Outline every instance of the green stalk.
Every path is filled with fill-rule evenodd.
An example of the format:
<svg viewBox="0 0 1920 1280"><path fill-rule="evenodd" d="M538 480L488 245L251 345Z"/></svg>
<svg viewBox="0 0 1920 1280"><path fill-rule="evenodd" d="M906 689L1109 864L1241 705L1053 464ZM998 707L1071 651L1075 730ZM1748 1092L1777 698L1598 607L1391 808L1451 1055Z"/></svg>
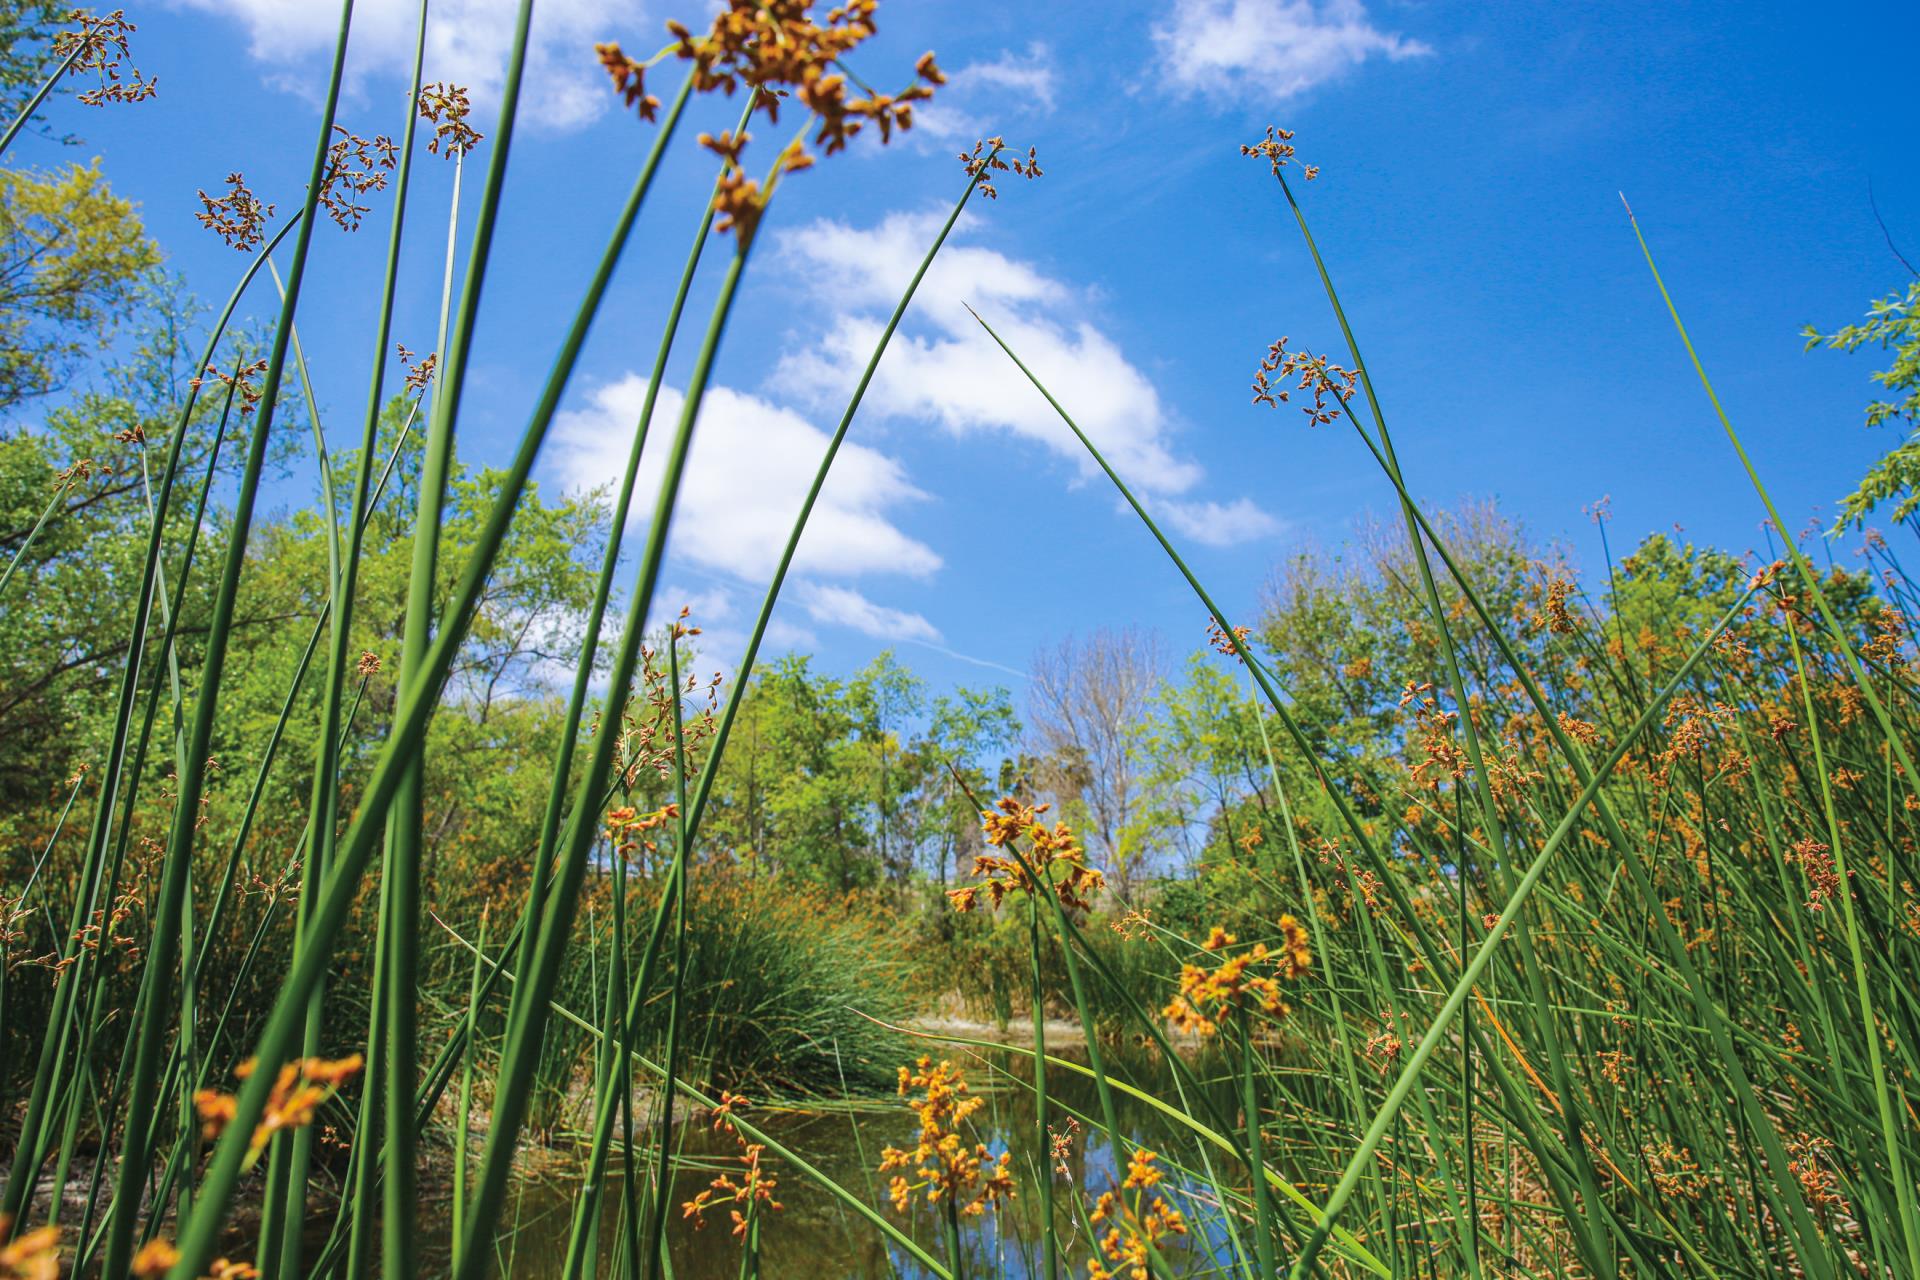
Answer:
<svg viewBox="0 0 1920 1280"><path fill-rule="evenodd" d="M672 1185L672 1170L669 1149L673 1128L673 1112L679 1063L683 996L686 984L689 878L691 868L687 819L687 761L683 738L682 695L678 654L679 622L670 622L668 635L669 687L672 693L672 770L679 815L676 836L676 861L678 875L672 985L669 994L665 1072L657 1102L657 1150L655 1172L655 1199L648 1237L646 1274L650 1280L657 1280L666 1244L665 1235ZM568 1280L576 1274L569 1270Z"/></svg>
<svg viewBox="0 0 1920 1280"><path fill-rule="evenodd" d="M1277 1275L1273 1230L1273 1207L1265 1173L1259 1100L1255 1085L1255 1059L1249 1014L1244 1008L1237 1011L1234 1020L1237 1025L1241 1061L1240 1079L1255 1225L1254 1251L1258 1277L1267 1278Z"/></svg>
<svg viewBox="0 0 1920 1280"><path fill-rule="evenodd" d="M418 1071L418 948L424 808L424 752L411 753L388 818L386 1014L384 1080L386 1165L383 1185L382 1252L384 1273L398 1278L418 1271L412 1223L416 1214L417 1143L410 1113ZM450 339L444 339L416 500L414 545L398 683L413 689L425 664L432 622L443 505L453 454L454 429L505 181L524 68L531 2L522 0L490 160L473 234L457 319ZM409 104L408 129L417 120L417 89ZM426 13L422 12L419 40L424 44ZM453 252L451 219L448 252Z"/></svg>
<svg viewBox="0 0 1920 1280"><path fill-rule="evenodd" d="M1857 687L1870 706L1908 781L1920 778L1902 735L1898 733L1820 586L1819 576L1787 533L1786 525L1722 406L1664 284L1644 236L1629 206L1627 212L1652 277L1717 417L1782 540L1799 577L1815 601L1832 640L1847 665ZM1849 945L1854 965L1885 1154L1900 1203L1900 1225L1909 1274L1920 1276L1920 1216L1912 1208L1912 1189L1907 1183L1899 1147L1899 1131L1881 1061L1881 1040L1864 974L1862 956L1841 844L1836 830L1832 838L1835 860L1841 874ZM1831 820L1831 794L1825 808Z"/></svg>
<svg viewBox="0 0 1920 1280"><path fill-rule="evenodd" d="M6 587L56 508L66 490L57 486L54 493L18 549L10 560L4 573L0 573L0 597L4 597Z"/></svg>
<svg viewBox="0 0 1920 1280"><path fill-rule="evenodd" d="M922 260L882 332L836 428L798 512L765 593L713 735L690 807L685 808L687 840L678 848L655 911L649 937L630 994L626 1022L631 1036L650 986L653 969L679 886L684 863L694 842L739 709L743 701L757 655L807 523L878 364L925 275L963 211L978 181L971 180ZM602 1098L596 1104L596 1128L589 1156L589 1182L597 1182L595 1161L604 1161L612 1130L611 1100ZM661 375L657 366L654 381Z"/></svg>
<svg viewBox="0 0 1920 1280"><path fill-rule="evenodd" d="M462 1053L461 1077L456 1125L451 1208L451 1237L455 1252L452 1262L456 1269L459 1261L458 1251L464 1238L464 1223L467 1194L468 1152L471 1124L473 1068L475 1055L474 1042L470 1036ZM476 1016L480 1003L482 961L485 952L487 920L483 911L478 937L478 945L471 974L467 1009L470 1020Z"/></svg>
<svg viewBox="0 0 1920 1280"><path fill-rule="evenodd" d="M76 937L97 901L115 801L126 764L126 750L142 668L142 659L159 568L163 531L199 387L192 385L177 417L154 508L128 651L116 699L115 722L100 780L100 790L62 958L73 966L56 987L27 1108L0 1204L0 1212L19 1219L31 1197L45 1149L46 1110L52 1086L66 1055L74 1003L81 988L92 989L94 969ZM243 272L213 328L197 369L207 368L239 302L255 274L282 238L306 220L297 215L269 241ZM129 775L138 780L138 757Z"/></svg>
<svg viewBox="0 0 1920 1280"><path fill-rule="evenodd" d="M185 893L227 647L251 521L311 241L312 217L325 167L352 16L352 0L345 0L320 133L309 174L306 202L289 271L288 293L276 329L237 499L225 562L211 621L185 770L181 775L154 931L142 983L152 992L140 1027L130 1085L128 1115L142 1117L152 1108L158 1061L167 1021L162 998L179 940L174 928ZM147 1146L143 1127L129 1126L121 1156L117 1193L122 1209L110 1227L102 1262L103 1274L117 1276L128 1270L139 1185L147 1175Z"/></svg>
<svg viewBox="0 0 1920 1280"><path fill-rule="evenodd" d="M948 1250L949 1270L953 1280L964 1280L964 1261L958 1219L958 1209L953 1195L949 1194L943 1200L943 1222Z"/></svg>
<svg viewBox="0 0 1920 1280"><path fill-rule="evenodd" d="M638 660L645 621L665 552L665 540L691 444L693 429L747 259L747 246L741 246L730 264L711 315L708 330L691 375L678 428L671 443L640 568L600 720L604 731L594 736L588 764L577 787L574 807L560 851L560 870L544 908L538 931L530 937L533 954L523 961L523 977L516 986L494 1091L495 1109L480 1173L470 1237L496 1219L504 1197L515 1144L527 1107L533 1070L586 867L587 856L598 827L599 812L595 801L612 764L612 756ZM470 1238L454 1280L478 1280L486 1261L478 1240ZM645 181L628 207L636 212Z"/></svg>
<svg viewBox="0 0 1920 1280"><path fill-rule="evenodd" d="M1034 1043L1035 1149L1041 1156L1042 1211L1044 1228L1044 1272L1046 1280L1059 1280L1059 1250L1050 1149L1044 992L1042 982L1042 935L1037 902L1029 895L1028 907L1031 972L1031 1017Z"/></svg>
<svg viewBox="0 0 1920 1280"><path fill-rule="evenodd" d="M73 49L41 86L0 136L0 155L4 154L17 135L43 104L59 80L69 72L87 47L86 42L77 42Z"/></svg>

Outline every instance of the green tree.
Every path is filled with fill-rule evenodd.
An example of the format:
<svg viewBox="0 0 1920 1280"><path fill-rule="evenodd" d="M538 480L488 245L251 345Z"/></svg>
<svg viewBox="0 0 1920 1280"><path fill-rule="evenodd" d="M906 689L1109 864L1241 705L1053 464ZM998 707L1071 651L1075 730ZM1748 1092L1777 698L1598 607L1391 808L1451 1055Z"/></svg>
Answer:
<svg viewBox="0 0 1920 1280"><path fill-rule="evenodd" d="M1003 786L1000 776L1005 773L1005 753L1017 741L1021 728L1010 694L1003 686L981 691L959 686L952 694L935 697L918 749L925 764L914 809L920 818L917 834L925 859L943 887L959 858L979 848L980 818L968 791L990 803L989 792Z"/></svg>
<svg viewBox="0 0 1920 1280"><path fill-rule="evenodd" d="M109 676L123 660L146 541L148 488L169 447L202 337L193 331L197 307L174 281L150 274L137 295L138 334L113 365L97 372L92 388L49 411L41 423L0 431L0 562L9 563L25 548L3 603L6 625L0 628L0 797L11 817L21 802L43 800L42 785L66 777L65 755L89 759L112 687ZM170 598L175 589L200 477L211 464L223 478L239 466L241 450L232 443L245 424L236 411L226 423L227 447L214 455L224 396L204 391L188 424L180 471L186 496L173 504L163 542ZM209 601L205 560L188 582L179 622L183 660L191 663ZM290 402L272 467L278 475L289 447L305 433L304 415ZM220 357L223 368L243 366L257 348L256 337L242 332ZM201 536L202 556L224 536L224 515L215 507ZM243 630L256 624L243 615Z"/></svg>
<svg viewBox="0 0 1920 1280"><path fill-rule="evenodd" d="M1886 392L1865 406L1865 420L1867 427L1894 426L1909 434L1872 466L1854 491L1844 497L1836 531L1863 524L1868 516L1884 503L1893 502L1893 520L1907 522L1920 507L1920 279L1913 280L1903 294L1894 293L1874 301L1864 321L1823 335L1811 324L1803 329L1808 351L1820 345L1850 353L1867 346L1894 352L1891 365L1870 375Z"/></svg>
<svg viewBox="0 0 1920 1280"><path fill-rule="evenodd" d="M159 262L159 250L147 236L134 204L112 193L96 161L43 175L30 171L0 170L0 414L27 400L67 386L76 369L108 342L135 307L145 273Z"/></svg>

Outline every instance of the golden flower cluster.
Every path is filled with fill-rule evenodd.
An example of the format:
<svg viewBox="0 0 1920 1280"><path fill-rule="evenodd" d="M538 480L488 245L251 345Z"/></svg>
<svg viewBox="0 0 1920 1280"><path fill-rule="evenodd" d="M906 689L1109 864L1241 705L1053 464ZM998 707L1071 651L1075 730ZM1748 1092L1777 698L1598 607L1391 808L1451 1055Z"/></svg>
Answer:
<svg viewBox="0 0 1920 1280"><path fill-rule="evenodd" d="M744 1239L755 1215L763 1208L777 1212L785 1207L774 1197L779 1179L761 1166L764 1144L748 1142L732 1122L732 1117L751 1105L745 1096L723 1092L721 1104L712 1111L714 1128L729 1130L743 1150L737 1158L743 1168L738 1179L726 1172L717 1176L691 1200L683 1202L683 1218L693 1218L696 1230L705 1226L705 1213L719 1203L731 1203L734 1207L729 1210L733 1237Z"/></svg>
<svg viewBox="0 0 1920 1280"><path fill-rule="evenodd" d="M1799 1183L1807 1203L1817 1210L1833 1209L1843 1215L1850 1212L1848 1203L1838 1190L1838 1177L1831 1166L1829 1154L1835 1144L1829 1139L1802 1132L1785 1144L1789 1159L1789 1172Z"/></svg>
<svg viewBox="0 0 1920 1280"><path fill-rule="evenodd" d="M356 231L368 209L358 198L385 189L389 173L398 165L397 145L387 135L378 135L369 141L336 124L332 129L337 136L329 148L325 174L317 200L344 231Z"/></svg>
<svg viewBox="0 0 1920 1280"><path fill-rule="evenodd" d="M166 1237L155 1237L142 1246L132 1261L131 1274L134 1280L160 1280L179 1260L179 1250ZM256 1280L260 1273L252 1264L221 1257L215 1259L203 1280Z"/></svg>
<svg viewBox="0 0 1920 1280"><path fill-rule="evenodd" d="M274 214L274 204L260 202L246 186L243 175L236 171L227 176L228 193L220 197L210 197L203 189L196 192L205 209L194 217L231 247L244 252L263 242L264 223Z"/></svg>
<svg viewBox="0 0 1920 1280"><path fill-rule="evenodd" d="M1090 895L1105 887L1104 873L1085 864L1085 854L1069 826L1061 820L1048 827L1039 818L1050 806L1029 806L1010 796L999 800L996 810L982 812L983 837L990 848L1005 848L1021 837L1028 842L1026 860L1041 883L1068 910L1091 911ZM986 877L981 883L947 891L958 911L973 911L983 890L996 910L1012 892L1036 893L1036 886L1017 858L993 853L975 855L972 873Z"/></svg>
<svg viewBox="0 0 1920 1280"><path fill-rule="evenodd" d="M998 192L991 179L993 172L1012 172L1031 181L1043 175L1037 161L1037 149L1031 146L1024 160L1017 156L1010 161L1000 158L1005 146L1003 137L995 136L977 142L971 153L960 153L958 157L970 178L976 179L977 190L986 198L997 199Z"/></svg>
<svg viewBox="0 0 1920 1280"><path fill-rule="evenodd" d="M668 56L691 62L694 90L732 95L743 84L753 96L753 107L777 125L782 100L793 96L820 124L813 141L831 156L870 123L884 142L913 125L913 103L929 98L945 77L929 52L916 61L914 81L894 95L867 90L865 96L848 96L848 77L838 68L843 57L874 35L878 0L851 0L828 11L822 23L813 18L814 0L727 0L702 36L676 20L666 23L672 42L648 60L635 59L614 42L597 43L594 51L623 101L647 121L656 120L661 101L646 89L646 72ZM737 147L747 141L743 133L729 156L714 203L722 231L732 231L743 248L749 242L778 175L812 166L813 159L796 141L782 151L765 183L744 176Z"/></svg>
<svg viewBox="0 0 1920 1280"><path fill-rule="evenodd" d="M434 82L423 87L418 103L419 116L435 125L435 132L427 147L429 153L443 155L448 158L469 154L484 137L467 124L472 109L467 89L447 82Z"/></svg>
<svg viewBox="0 0 1920 1280"><path fill-rule="evenodd" d="M158 81L145 79L137 68L129 68L130 79L122 80L120 67L130 56L127 38L138 27L125 19L123 10L117 9L101 16L93 16L79 10L70 12L69 19L79 24L76 29L61 32L54 38L53 55L64 60L79 51L68 71L71 76L90 71L98 73L101 82L97 87L77 95L77 100L84 105L101 106L109 102L132 103L154 97Z"/></svg>
<svg viewBox="0 0 1920 1280"><path fill-rule="evenodd" d="M1111 1224L1099 1243L1100 1254L1088 1259L1089 1280L1111 1280L1124 1273L1128 1280L1150 1280L1152 1255L1164 1239L1189 1233L1183 1214L1158 1194L1148 1194L1165 1176L1156 1165L1158 1153L1139 1147L1130 1156L1127 1175L1119 1191L1110 1190L1101 1194L1089 1216L1091 1222Z"/></svg>
<svg viewBox="0 0 1920 1280"><path fill-rule="evenodd" d="M1226 955L1212 969L1190 963L1183 964L1178 992L1162 1012L1176 1030L1206 1036L1217 1033L1221 1020L1251 1002L1269 1014L1284 1014L1288 1008L1281 996L1279 980L1296 980L1307 973L1312 959L1306 929L1292 914L1285 914L1277 921L1282 940L1277 951L1260 942L1247 951ZM1237 936L1216 925L1201 948L1208 953L1223 953L1237 942ZM1257 971L1271 962L1272 972Z"/></svg>
<svg viewBox="0 0 1920 1280"><path fill-rule="evenodd" d="M1244 645L1250 635L1250 629L1245 626L1234 626L1231 639L1218 618L1210 617L1208 623L1208 644L1215 651L1225 656L1238 657L1239 653L1235 640Z"/></svg>
<svg viewBox="0 0 1920 1280"><path fill-rule="evenodd" d="M658 852L655 840L643 838L643 833L654 830L679 817L680 813L678 804L670 803L657 810L645 814L628 805L608 811L606 833L615 854L628 858L643 847L650 853Z"/></svg>
<svg viewBox="0 0 1920 1280"><path fill-rule="evenodd" d="M1557 721L1564 732L1575 741L1590 749L1599 745L1600 737L1597 727L1590 722L1579 719L1564 712L1558 712Z"/></svg>
<svg viewBox="0 0 1920 1280"><path fill-rule="evenodd" d="M1264 139L1252 145L1242 144L1239 151L1243 156L1266 158L1269 162L1274 177L1279 178L1283 167L1297 157L1292 142L1294 132L1268 125ZM1309 181L1316 179L1320 171L1318 166L1302 164L1304 175Z"/></svg>
<svg viewBox="0 0 1920 1280"><path fill-rule="evenodd" d="M993 1160L984 1144L966 1144L959 1127L984 1104L984 1099L970 1095L963 1075L947 1060L935 1064L923 1054L912 1069L900 1067L898 1089L921 1122L916 1146L909 1151L889 1146L883 1150L879 1171L911 1170L916 1182L899 1173L890 1180L890 1195L897 1212L906 1213L914 1191L924 1186L928 1202L951 1201L962 1215L979 1215L994 1201L1013 1198L1015 1191L1008 1152Z"/></svg>
<svg viewBox="0 0 1920 1280"><path fill-rule="evenodd" d="M403 344L396 344L397 356L406 372L404 382L407 391L417 396L423 394L431 382L437 367L437 353L430 352L415 364L415 353Z"/></svg>
<svg viewBox="0 0 1920 1280"><path fill-rule="evenodd" d="M303 1058L282 1065L260 1121L256 1126L249 1145L249 1165L259 1157L275 1134L311 1124L319 1108L364 1067L364 1056L356 1053L342 1059ZM194 1106L202 1122L203 1136L209 1140L216 1139L237 1115L237 1097L216 1090L200 1089L194 1094ZM236 1079L247 1080L256 1068L256 1061L250 1058L234 1071Z"/></svg>
<svg viewBox="0 0 1920 1280"><path fill-rule="evenodd" d="M718 691L723 677L717 672L703 685L695 674L687 673L678 689L673 686L670 671L659 662L660 654L651 645L642 648L641 688L624 710L617 759L623 787L633 789L649 776L665 781L673 777L675 758L675 700L704 698L694 713L680 716L680 752L690 764L698 760L699 750L715 733ZM699 629L685 624L690 611L683 608L672 626L671 643L701 634Z"/></svg>
<svg viewBox="0 0 1920 1280"><path fill-rule="evenodd" d="M92 478L97 468L102 475L112 475L112 466L101 463L90 457L79 459L55 474L53 481L54 487L66 492L71 492Z"/></svg>
<svg viewBox="0 0 1920 1280"><path fill-rule="evenodd" d="M1469 759L1454 737L1454 726L1459 714L1440 708L1431 683L1408 684L1400 701L1401 708L1412 706L1417 735L1423 758L1409 768L1410 781L1418 788L1437 793L1447 779L1458 783L1469 771Z"/></svg>
<svg viewBox="0 0 1920 1280"><path fill-rule="evenodd" d="M202 386L206 377L211 377L234 390L241 403L241 413L244 418L254 412L263 394L262 390L252 380L265 371L269 363L263 358L249 364L240 366L230 375L213 366L207 366L202 377L191 379L188 385L197 390Z"/></svg>
<svg viewBox="0 0 1920 1280"><path fill-rule="evenodd" d="M1828 845L1810 837L1795 842L1785 857L1786 863L1799 865L1807 878L1809 886L1809 897L1805 905L1810 911L1821 912L1825 910L1826 903L1842 890L1843 883Z"/></svg>
<svg viewBox="0 0 1920 1280"><path fill-rule="evenodd" d="M1544 604L1544 617L1535 625L1542 626L1552 634L1573 634L1578 628L1578 624L1567 605L1574 584L1567 578L1556 576L1547 583Z"/></svg>
<svg viewBox="0 0 1920 1280"><path fill-rule="evenodd" d="M1667 746L1658 757L1663 763L1670 764L1683 758L1701 756L1709 744L1714 727L1731 725L1736 718L1733 708L1719 702L1709 703L1691 694L1682 694L1671 700L1663 719L1663 727L1672 731Z"/></svg>
<svg viewBox="0 0 1920 1280"><path fill-rule="evenodd" d="M1397 1022L1391 1010L1381 1013L1382 1029L1370 1035L1363 1050L1364 1055L1375 1068L1384 1075L1398 1058L1404 1047L1404 1043L1397 1031Z"/></svg>
<svg viewBox="0 0 1920 1280"><path fill-rule="evenodd" d="M1326 356L1288 350L1289 337L1283 336L1270 346L1266 357L1260 362L1252 387L1254 394L1252 403L1276 408L1290 400L1291 391L1272 379L1276 373L1281 379L1298 377L1294 390L1312 392L1313 403L1301 409L1315 425L1329 424L1340 416L1340 408L1350 401L1357 388L1357 373L1332 363Z"/></svg>
<svg viewBox="0 0 1920 1280"><path fill-rule="evenodd" d="M1065 1179L1071 1179L1073 1175L1070 1164L1074 1143L1081 1129L1078 1119L1070 1115L1066 1119L1066 1129L1056 1131L1051 1125L1047 1127L1049 1158L1052 1169Z"/></svg>
<svg viewBox="0 0 1920 1280"><path fill-rule="evenodd" d="M52 1224L10 1238L12 1219L6 1215L0 1215L0 1280L59 1280L61 1270L59 1256L60 1229Z"/></svg>
<svg viewBox="0 0 1920 1280"><path fill-rule="evenodd" d="M1671 1140L1663 1140L1657 1144L1642 1144L1642 1156L1659 1194L1668 1198L1698 1199L1708 1182L1686 1147L1675 1147Z"/></svg>

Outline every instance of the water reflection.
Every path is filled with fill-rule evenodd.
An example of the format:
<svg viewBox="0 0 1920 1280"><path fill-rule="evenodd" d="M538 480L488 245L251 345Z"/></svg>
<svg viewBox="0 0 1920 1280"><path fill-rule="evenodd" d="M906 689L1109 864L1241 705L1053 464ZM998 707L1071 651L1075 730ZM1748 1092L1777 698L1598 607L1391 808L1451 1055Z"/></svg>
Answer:
<svg viewBox="0 0 1920 1280"><path fill-rule="evenodd" d="M988 1103L973 1116L975 1131L994 1153L1011 1150L1019 1184L1019 1196L961 1224L968 1275L1018 1277L1043 1274L1040 1185L1046 1152L1035 1148L1031 1057L1013 1052L948 1048L937 1052L953 1058ZM751 1115L756 1126L889 1217L935 1258L945 1257L942 1210L918 1197L905 1215L894 1214L878 1164L883 1146L913 1146L918 1122L903 1104L879 1102L812 1112L759 1107ZM818 1276L825 1280L929 1276L925 1267L832 1194L769 1155L766 1168L778 1176L782 1211L763 1216L758 1248L762 1277ZM1086 1216L1095 1198L1120 1180L1115 1155L1098 1126L1098 1095L1088 1078L1054 1068L1048 1075L1054 1130L1069 1133L1068 1116L1080 1117L1063 1174L1053 1171L1057 1231L1064 1247L1062 1273L1083 1275L1097 1232ZM741 1265L741 1242L732 1235L726 1202L709 1211L701 1228L680 1211L720 1171L739 1173L738 1143L697 1119L675 1133L682 1150L671 1193L670 1257L675 1280L737 1280ZM533 1277L557 1274L562 1264L579 1182L564 1169L524 1180L508 1204L501 1251L502 1274ZM1193 1232L1173 1256L1184 1274L1210 1273L1235 1257L1209 1184L1172 1172L1158 1189L1184 1213ZM1169 1161L1200 1169L1200 1149L1191 1136L1145 1103L1119 1094L1119 1122L1129 1139L1161 1151ZM1122 1049L1108 1070L1143 1089L1173 1101L1171 1073L1150 1051ZM600 1234L600 1275L611 1275L622 1232L623 1173L616 1168L610 1176ZM1190 1104L1234 1115L1231 1085L1224 1082ZM1243 1175L1231 1159L1212 1149L1217 1171L1230 1185ZM637 1190L646 1204L649 1178L643 1169Z"/></svg>

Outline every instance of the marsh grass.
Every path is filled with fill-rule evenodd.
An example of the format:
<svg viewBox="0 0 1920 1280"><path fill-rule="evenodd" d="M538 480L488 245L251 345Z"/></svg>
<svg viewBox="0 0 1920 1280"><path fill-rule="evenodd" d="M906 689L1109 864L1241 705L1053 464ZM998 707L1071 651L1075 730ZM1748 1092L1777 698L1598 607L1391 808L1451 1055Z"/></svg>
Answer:
<svg viewBox="0 0 1920 1280"><path fill-rule="evenodd" d="M366 408L348 486L336 473L294 325L318 219L344 163L333 116L353 27L345 4L303 203L277 231L228 227L249 258L197 367L209 371L269 256L280 297L264 359L225 372L215 455L184 471L200 379L154 449L131 631L98 769L72 779L24 886L9 886L0 1011L36 1020L40 1047L11 1120L0 1273L27 1276L58 1249L76 1275L416 1275L422 1146L451 1148L452 1275L473 1280L516 1256L508 1196L526 1133L577 1125L583 1180L566 1225L565 1275L662 1276L687 1105L739 1136L740 1275L781 1220L757 1173L817 1186L905 1267L953 1280L988 1266L1055 1276L1879 1276L1920 1278L1913 1081L1920 1045L1916 973L1913 586L1883 541L1869 544L1877 576L1818 570L1796 542L1662 614L1549 575L1529 612L1498 611L1400 468L1385 411L1286 169L1296 160L1284 131L1253 145L1320 276L1347 364L1275 343L1255 375L1256 402L1353 434L1391 491L1406 544L1393 578L1417 675L1371 693L1405 738L1385 759L1334 751L1286 676L1286 640L1238 628L1036 370L980 322L1131 507L1246 688L1263 805L1228 879L1188 888L1182 913L1112 902L1074 838L1010 798L976 795L994 848L956 900L992 899L984 993L1033 1068L998 1084L1032 1092L1023 1134L997 1152L973 1144L974 1105L948 1106L963 1068L929 1061L897 1077L921 1117L921 1151L872 1156L903 1176L890 1213L873 1178L837 1179L762 1127L735 1091L791 1097L884 1087L927 1039L965 1058L980 1042L903 1026L929 934L869 899L838 899L700 843L720 764L800 539L886 348L958 218L999 172L1039 175L994 138L964 157L966 183L878 338L792 525L730 684L704 693L682 670L691 623L647 632L682 472L757 234L784 179L866 131L887 137L943 79L929 54L901 94L878 94L847 70L871 11L754 4L644 60L599 47L618 94L654 130L514 451L468 540L443 536L461 407L513 144L532 5L521 3L498 117L483 140L455 88L420 85L427 12L421 5L412 91L455 173L439 337L429 365L410 366L393 452L386 365L419 115L410 110L381 189L393 202ZM747 84L737 125L703 145L719 169L677 284L620 485L523 870L468 921L426 918L423 784L429 728L582 350L691 101ZM289 355L325 499L324 606L285 694L234 838L208 850L199 817L230 692L225 665L272 428L293 401ZM378 667L352 652L363 538L403 449L419 457L402 645L383 724L361 714ZM317 709L311 790L265 866L249 838L288 723ZM790 92L808 120L757 178L742 167L759 84ZM76 67L113 75L126 32L91 24L51 53L51 74L0 150ZM718 275L677 421L651 421L696 281ZM32 591L28 551L61 512L69 471L0 576L0 595ZM624 545L643 446L668 459L637 549ZM167 838L131 846L138 790L166 776ZM344 1028L331 979L353 938L371 981ZM181 593L212 577L211 626L182 662ZM243 454L229 514L205 520L230 422ZM485 163L464 266L454 259L462 167ZM1776 530L1785 527L1696 357L1703 388ZM215 1260L242 1198L257 1225L248 1259ZM1081 1024L1085 1063L1048 1043L1050 1010ZM1107 1167L1056 1179L1069 1150L1098 1136ZM334 1214L317 1250L302 1225L323 1183ZM996 1252L975 1256L960 1220L990 1217ZM687 70L669 102L645 89L659 65ZM1142 1053L1165 1075L1153 1092L1129 1078ZM153 92L136 71L112 102ZM1058 1084L1091 1084L1081 1111Z"/></svg>

